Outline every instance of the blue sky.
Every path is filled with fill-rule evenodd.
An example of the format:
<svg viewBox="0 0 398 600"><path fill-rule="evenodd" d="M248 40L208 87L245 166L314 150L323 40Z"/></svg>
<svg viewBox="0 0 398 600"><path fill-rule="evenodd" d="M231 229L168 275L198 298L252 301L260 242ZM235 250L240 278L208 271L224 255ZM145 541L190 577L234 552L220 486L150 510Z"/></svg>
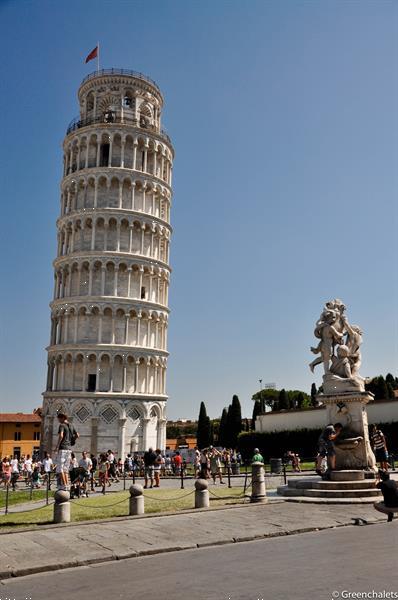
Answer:
<svg viewBox="0 0 398 600"><path fill-rule="evenodd" d="M166 100L163 122L175 145L172 262L173 271L170 298L168 393L170 418L196 418L201 399L214 418L237 392L246 415L252 414L251 395L259 389L259 378L286 388L309 390L312 382L321 383L321 370L314 377L308 369L314 324L325 300L340 296L348 306L348 318L365 329L362 375L371 376L391 371L398 375L397 277L398 41L398 6L396 2L202 1L38 1L0 1L2 73L0 103L2 142L0 146L2 214L1 259L1 411L30 410L40 404L46 378L46 353L50 324L48 303L51 299L62 159L61 145L68 122L78 113L76 93L82 78L96 68L94 62L84 65L84 57L100 40L102 67L124 67L144 72L160 85Z"/></svg>

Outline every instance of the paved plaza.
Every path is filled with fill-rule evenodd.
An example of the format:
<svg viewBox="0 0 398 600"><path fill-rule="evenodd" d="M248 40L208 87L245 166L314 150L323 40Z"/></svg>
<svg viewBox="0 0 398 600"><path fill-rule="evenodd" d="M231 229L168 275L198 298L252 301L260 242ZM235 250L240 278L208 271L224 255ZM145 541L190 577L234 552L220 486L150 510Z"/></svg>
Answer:
<svg viewBox="0 0 398 600"><path fill-rule="evenodd" d="M385 523L364 527L349 527L228 545L186 550L182 552L143 557L108 563L101 563L54 573L51 572L0 581L0 597L39 600L45 596L51 598L67 595L74 589L74 598L89 600L109 598L152 600L259 600L264 599L325 600L348 597L345 592L397 591L396 578L396 558L393 550L398 545L398 526ZM251 514L259 521L260 531L265 511L261 508L255 508ZM81 546L90 552L89 544L82 542ZM372 568L368 568L370 551L372 556ZM165 533L163 527L158 522L159 531ZM212 518L208 530L215 525ZM239 510L228 513L247 513ZM330 513L325 520L333 519Z"/></svg>

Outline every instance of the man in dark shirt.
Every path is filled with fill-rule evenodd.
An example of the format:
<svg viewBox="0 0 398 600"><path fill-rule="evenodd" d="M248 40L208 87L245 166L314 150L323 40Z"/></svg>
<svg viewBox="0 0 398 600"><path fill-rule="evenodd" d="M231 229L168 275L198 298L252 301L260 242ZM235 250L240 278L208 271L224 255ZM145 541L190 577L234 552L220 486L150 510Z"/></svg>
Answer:
<svg viewBox="0 0 398 600"><path fill-rule="evenodd" d="M153 486L154 480L154 468L156 459L156 455L151 447L144 454L145 478L145 483L144 488L148 488L148 479L150 479L150 488L154 487Z"/></svg>
<svg viewBox="0 0 398 600"><path fill-rule="evenodd" d="M379 469L379 481L376 486L382 491L383 496L385 508L398 508L398 486L396 480L391 480L388 472Z"/></svg>

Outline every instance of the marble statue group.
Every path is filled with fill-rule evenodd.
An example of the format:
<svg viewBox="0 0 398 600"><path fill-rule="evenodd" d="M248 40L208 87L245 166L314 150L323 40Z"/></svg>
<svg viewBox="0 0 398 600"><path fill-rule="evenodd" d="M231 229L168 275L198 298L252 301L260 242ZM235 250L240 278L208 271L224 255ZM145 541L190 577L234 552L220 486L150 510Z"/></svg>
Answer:
<svg viewBox="0 0 398 600"><path fill-rule="evenodd" d="M319 356L309 364L312 373L316 365L323 364L324 368L323 388L325 393L337 393L355 391L364 391L364 378L359 375L359 371L361 363L361 356L362 330L356 325L351 325L345 313L346 307L340 299L335 299L327 302L316 324L314 332L315 337L319 339L317 347L311 347L311 351Z"/></svg>

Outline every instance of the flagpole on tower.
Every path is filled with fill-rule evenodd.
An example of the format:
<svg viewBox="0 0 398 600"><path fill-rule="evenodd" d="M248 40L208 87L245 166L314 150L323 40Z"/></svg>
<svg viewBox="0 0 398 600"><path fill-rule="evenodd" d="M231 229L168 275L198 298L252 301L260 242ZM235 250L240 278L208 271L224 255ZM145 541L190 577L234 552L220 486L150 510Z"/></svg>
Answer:
<svg viewBox="0 0 398 600"><path fill-rule="evenodd" d="M97 43L97 49L98 47L97 54L97 74L99 74L99 55L100 51L99 40Z"/></svg>

